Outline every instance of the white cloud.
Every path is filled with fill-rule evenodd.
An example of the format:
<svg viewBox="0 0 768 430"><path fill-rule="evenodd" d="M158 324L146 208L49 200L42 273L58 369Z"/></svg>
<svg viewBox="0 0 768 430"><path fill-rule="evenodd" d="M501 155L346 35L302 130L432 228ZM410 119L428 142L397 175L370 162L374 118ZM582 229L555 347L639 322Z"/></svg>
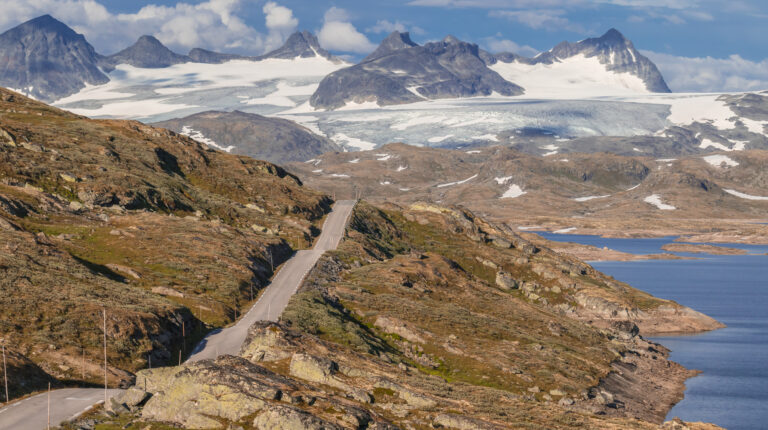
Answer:
<svg viewBox="0 0 768 430"><path fill-rule="evenodd" d="M576 32L584 32L584 28L577 24L571 23L565 16L567 11L560 9L532 9L530 10L521 10L511 11L509 10L495 11L490 12L490 16L501 17L525 25L534 29L543 29L552 31L565 29Z"/></svg>
<svg viewBox="0 0 768 430"><path fill-rule="evenodd" d="M337 51L357 53L368 53L374 50L376 46L368 40L368 38L357 30L354 25L349 22L350 16L345 10L336 7L332 7L325 13L323 26L318 33L317 36L320 43L325 49Z"/></svg>
<svg viewBox="0 0 768 430"><path fill-rule="evenodd" d="M379 20L374 26L367 29L366 28L366 32L375 33L391 33L395 31L400 32L409 32L415 34L421 35L426 33L426 31L420 27L408 24L398 21L393 22L386 20Z"/></svg>
<svg viewBox="0 0 768 430"><path fill-rule="evenodd" d="M759 62L747 60L735 54L727 58L698 57L700 58L682 57L648 51L641 51L644 55L651 59L658 67L671 89L678 92L730 92L764 90L768 90L768 58Z"/></svg>
<svg viewBox="0 0 768 430"><path fill-rule="evenodd" d="M268 1L264 6L262 10L265 15L265 23L269 33L265 42L265 50L269 50L277 48L289 37L291 33L295 32L298 25L298 20L293 15L293 11L272 1Z"/></svg>
<svg viewBox="0 0 768 430"><path fill-rule="evenodd" d="M151 34L173 49L183 52L195 47L221 50L228 49L243 53L258 54L283 42L288 33L297 27L298 23L291 10L270 1L263 7L268 33L265 34L246 24L239 15L248 0L209 0L196 4L181 2L169 6L153 4L146 5L134 13L113 14L103 5L96 0L26 0L22 2L10 1L3 2L3 12L0 16L0 29L6 29L43 14L50 14L84 35L102 54L111 54L133 43L140 35Z"/></svg>
<svg viewBox="0 0 768 430"><path fill-rule="evenodd" d="M540 51L528 45L521 45L511 40L503 39L501 34L497 34L493 37L484 38L484 45L490 52L495 53L508 52L531 57L539 53Z"/></svg>

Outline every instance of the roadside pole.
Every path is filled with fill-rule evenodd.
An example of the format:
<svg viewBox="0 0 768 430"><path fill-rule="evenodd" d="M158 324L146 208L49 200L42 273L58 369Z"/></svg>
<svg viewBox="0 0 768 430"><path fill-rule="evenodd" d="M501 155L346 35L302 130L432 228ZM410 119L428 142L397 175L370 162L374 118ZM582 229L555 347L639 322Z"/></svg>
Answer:
<svg viewBox="0 0 768 430"><path fill-rule="evenodd" d="M8 382L7 374L6 357L4 344L2 345L3 365L3 370L5 389L5 393L6 403L10 402L9 401L9 397Z"/></svg>
<svg viewBox="0 0 768 430"><path fill-rule="evenodd" d="M107 345L106 322L106 310L104 307L103 312L103 331L104 353L104 407L106 410L107 406L107 388L108 384L107 375Z"/></svg>

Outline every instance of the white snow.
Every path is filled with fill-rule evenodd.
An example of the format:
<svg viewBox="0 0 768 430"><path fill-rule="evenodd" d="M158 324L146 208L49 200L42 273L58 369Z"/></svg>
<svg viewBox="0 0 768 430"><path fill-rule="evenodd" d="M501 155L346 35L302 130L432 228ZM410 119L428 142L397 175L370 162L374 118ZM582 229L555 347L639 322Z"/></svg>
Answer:
<svg viewBox="0 0 768 430"><path fill-rule="evenodd" d="M661 210L676 210L676 207L663 203L660 196L656 194L645 197L644 202L655 206Z"/></svg>
<svg viewBox="0 0 768 430"><path fill-rule="evenodd" d="M611 196L609 195L603 195L599 196L589 196L576 198L572 199L578 202L584 202L596 199L601 199L606 198Z"/></svg>
<svg viewBox="0 0 768 430"><path fill-rule="evenodd" d="M444 141L454 136L453 134L448 134L450 135L432 137L428 139L428 142L433 143L439 143Z"/></svg>
<svg viewBox="0 0 768 430"><path fill-rule="evenodd" d="M508 176L504 177L497 177L493 179L498 183L496 184L502 185L506 184L508 181L512 179L512 176Z"/></svg>
<svg viewBox="0 0 768 430"><path fill-rule="evenodd" d="M339 178L349 178L350 176L351 175L343 174L334 174L336 173L332 174L331 173L330 177Z"/></svg>
<svg viewBox="0 0 768 430"><path fill-rule="evenodd" d="M403 165L399 166L398 167L396 170L398 172L400 172L407 169L407 166L401 166Z"/></svg>
<svg viewBox="0 0 768 430"><path fill-rule="evenodd" d="M183 126L180 134L187 136L199 142L204 144L226 152L230 152L236 147L232 145L225 147L219 145L214 141L206 137L199 131L195 130L188 126Z"/></svg>
<svg viewBox="0 0 768 430"><path fill-rule="evenodd" d="M724 191L730 194L743 199L753 200L764 201L768 201L768 197L754 196L743 193L730 189L724 189Z"/></svg>
<svg viewBox="0 0 768 430"><path fill-rule="evenodd" d="M712 155L703 157L704 161L711 165L715 167L720 167L724 164L729 167L735 167L739 165L739 163L732 159L724 155Z"/></svg>
<svg viewBox="0 0 768 430"><path fill-rule="evenodd" d="M483 134L485 135L474 136L470 137L473 139L480 140L487 140L495 142L499 142L497 135L493 134Z"/></svg>
<svg viewBox="0 0 768 430"><path fill-rule="evenodd" d="M482 152L479 150L469 150L471 151L466 151L467 154L479 154Z"/></svg>
<svg viewBox="0 0 768 430"><path fill-rule="evenodd" d="M666 163L673 162L677 160L676 158L668 158L666 159L656 159L657 162Z"/></svg>
<svg viewBox="0 0 768 430"><path fill-rule="evenodd" d="M541 229L544 227L540 226L518 226L517 229L520 230L526 231L527 230Z"/></svg>
<svg viewBox="0 0 768 430"><path fill-rule="evenodd" d="M399 188L399 190L404 192L409 191L410 191L410 188Z"/></svg>
<svg viewBox="0 0 768 430"><path fill-rule="evenodd" d="M553 233L558 234L564 234L569 233L573 231L575 231L578 229L575 227L572 227L563 229L553 231Z"/></svg>
<svg viewBox="0 0 768 430"><path fill-rule="evenodd" d="M343 107L336 109L336 111L366 110L379 109L380 107L376 101L371 101L359 102L351 101L346 103Z"/></svg>
<svg viewBox="0 0 768 430"><path fill-rule="evenodd" d="M631 191L637 189L642 184L638 184L626 190L627 191Z"/></svg>
<svg viewBox="0 0 768 430"><path fill-rule="evenodd" d="M278 82L276 91L264 97L258 98L251 98L241 101L241 103L251 105L270 105L286 107L296 107L298 103L289 97L303 96L306 98L310 97L316 90L319 84L312 84L301 86L293 86L283 81L280 82Z"/></svg>
<svg viewBox="0 0 768 430"><path fill-rule="evenodd" d="M477 174L474 175L466 179L459 181L442 184L437 185L437 188L441 188L456 185L460 185L468 182L474 179L479 175Z"/></svg>
<svg viewBox="0 0 768 430"><path fill-rule="evenodd" d="M386 161L393 157L392 156L391 154L375 154L380 158L377 158L377 161Z"/></svg>
<svg viewBox="0 0 768 430"><path fill-rule="evenodd" d="M392 183L389 181L382 181L381 180L380 185L389 185Z"/></svg>
<svg viewBox="0 0 768 430"><path fill-rule="evenodd" d="M376 147L375 143L365 141L361 139L349 136L343 133L338 133L334 135L330 138L343 146L348 146L353 147L359 150L372 150Z"/></svg>
<svg viewBox="0 0 768 430"><path fill-rule="evenodd" d="M323 171L323 169L315 169L317 170L313 170L312 173L322 173Z"/></svg>
<svg viewBox="0 0 768 430"><path fill-rule="evenodd" d="M533 65L517 62L508 63L498 62L490 67L505 79L523 87L527 97L554 97L562 99L568 99L588 97L645 94L649 93L644 82L638 77L629 73L616 73L607 70L605 65L601 64L596 56L589 58L581 54L569 58L556 61L552 64L539 64Z"/></svg>
<svg viewBox="0 0 768 430"><path fill-rule="evenodd" d="M57 100L54 104L78 114L95 117L141 118L193 108L198 106L172 102L178 97L204 91L228 88L253 88L255 83L275 80L300 82L304 85L293 86L288 84L279 85L276 91L264 98L268 104L275 103L279 106L295 106L293 102L289 105L287 97L293 95L309 96L323 77L336 70L349 65L345 63L335 63L320 57L289 59L268 59L260 61L234 60L221 64L185 63L163 68L139 68L122 63L108 74L111 82L95 86L87 86L76 94ZM96 101L93 107L66 107L69 103ZM140 94L136 88L141 88Z"/></svg>
<svg viewBox="0 0 768 430"><path fill-rule="evenodd" d="M712 147L716 148L723 151L728 151L728 152L732 151L732 149L720 143L712 141L706 138L703 138L699 146L699 148L704 149Z"/></svg>
<svg viewBox="0 0 768 430"><path fill-rule="evenodd" d="M522 189L519 185L513 184L509 186L509 188L501 195L500 199L512 198L516 198L521 196L527 194L527 192L522 190Z"/></svg>
<svg viewBox="0 0 768 430"><path fill-rule="evenodd" d="M359 163L360 159L358 158L348 161L348 163L355 164Z"/></svg>

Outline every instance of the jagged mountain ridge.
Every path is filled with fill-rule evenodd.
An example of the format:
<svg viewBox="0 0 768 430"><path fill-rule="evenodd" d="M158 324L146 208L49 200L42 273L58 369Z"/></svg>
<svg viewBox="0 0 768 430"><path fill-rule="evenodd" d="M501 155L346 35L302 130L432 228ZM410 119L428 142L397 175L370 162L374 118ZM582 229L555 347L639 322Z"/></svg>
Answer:
<svg viewBox="0 0 768 430"><path fill-rule="evenodd" d="M110 79L96 66L101 58L83 36L49 15L43 15L22 24L0 35L0 56L3 60L0 69L0 85L19 90L36 98L51 100L77 92L87 85L97 85L107 83Z"/></svg>
<svg viewBox="0 0 768 430"><path fill-rule="evenodd" d="M379 106L409 103L430 99L469 97L496 93L506 96L522 95L523 89L517 85L505 80L497 73L489 69L481 58L478 46L449 36L439 42L433 42L420 46L412 42L408 33L393 32L385 39L377 50L359 64L334 72L326 77L310 100L311 106L321 109L336 109L351 103L376 102Z"/></svg>

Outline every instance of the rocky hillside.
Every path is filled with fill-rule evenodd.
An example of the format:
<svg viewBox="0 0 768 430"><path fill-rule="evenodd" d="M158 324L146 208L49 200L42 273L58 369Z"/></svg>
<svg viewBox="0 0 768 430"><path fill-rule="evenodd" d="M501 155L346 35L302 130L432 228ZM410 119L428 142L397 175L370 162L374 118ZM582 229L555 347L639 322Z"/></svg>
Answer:
<svg viewBox="0 0 768 430"><path fill-rule="evenodd" d="M111 383L132 381L132 372L148 365L175 362L205 332L230 322L254 299L275 268L297 248L309 247L331 202L325 195L304 188L300 180L271 163L219 152L183 135L134 122L89 120L31 100L13 92L0 89L0 247L0 335L12 353L59 381L96 381L100 378L102 309L106 309ZM39 387L30 380L29 385L10 387L18 395Z"/></svg>
<svg viewBox="0 0 768 430"><path fill-rule="evenodd" d="M688 233L724 229L743 235L762 234L768 241L768 232L764 225L744 223L740 221L762 219L768 206L767 179L763 167L768 160L768 152L760 150L723 152L668 158L616 155L604 153L584 154L572 153L532 156L504 146L478 147L460 151L416 147L400 144L390 144L372 151L326 154L309 163L294 163L290 165L307 183L318 189L350 196L358 192L370 199L410 203L424 201L463 205L487 216L517 226L538 226L554 230L576 227L593 233L643 231L661 235Z"/></svg>
<svg viewBox="0 0 768 430"><path fill-rule="evenodd" d="M718 327L715 321L675 304L654 298L602 275L583 263L540 248L502 226L493 225L466 211L427 205L374 207L361 202L355 211L340 249L327 254L309 275L299 293L292 300L279 322L254 324L240 354L181 366L138 372L136 388L110 404L117 418L88 418L130 426L159 422L185 428L227 428L376 429L419 428L473 429L544 428L656 429L669 408L681 398L684 380L695 373L667 360L667 350L638 336L638 332L655 333L653 321L666 321L667 330L697 331ZM715 428L711 426L667 423L665 428Z"/></svg>
<svg viewBox="0 0 768 430"><path fill-rule="evenodd" d="M221 112L209 111L182 118L155 123L155 126L166 128L192 137L202 142L226 149L230 152L276 163L283 163L306 160L327 152L338 152L343 149L329 139L314 133L308 129L292 121L236 111L232 112Z"/></svg>

